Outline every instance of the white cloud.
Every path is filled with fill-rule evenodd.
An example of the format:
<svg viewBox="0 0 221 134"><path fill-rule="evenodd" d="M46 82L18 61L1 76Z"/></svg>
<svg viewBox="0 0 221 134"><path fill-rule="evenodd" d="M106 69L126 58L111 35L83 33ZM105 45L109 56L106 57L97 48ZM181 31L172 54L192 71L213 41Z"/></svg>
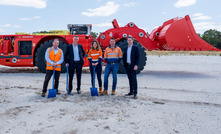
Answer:
<svg viewBox="0 0 221 134"><path fill-rule="evenodd" d="M93 27L113 27L112 23L110 22L105 22L103 23L93 24ZM119 27L123 26L122 25L122 23L118 23Z"/></svg>
<svg viewBox="0 0 221 134"><path fill-rule="evenodd" d="M113 26L111 22L105 22L103 23L93 24L93 28L94 26L93 32L97 32L98 33L103 32L111 28L113 28ZM122 23L119 23L118 24L121 28Z"/></svg>
<svg viewBox="0 0 221 134"><path fill-rule="evenodd" d="M0 25L0 27L10 27L12 25L10 24L3 24L5 25Z"/></svg>
<svg viewBox="0 0 221 134"><path fill-rule="evenodd" d="M137 4L134 2L127 2L129 3L125 3L124 6L129 7L133 7Z"/></svg>
<svg viewBox="0 0 221 134"><path fill-rule="evenodd" d="M17 25L5 24L4 25L0 25L0 27L5 27L10 28L8 27L16 28L20 28L22 26Z"/></svg>
<svg viewBox="0 0 221 134"><path fill-rule="evenodd" d="M105 6L101 6L97 8L93 9L87 9L87 11L85 12L83 12L80 14L91 17L94 16L109 16L117 12L118 9L120 5L118 4L113 3L115 2L110 1L106 3Z"/></svg>
<svg viewBox="0 0 221 134"><path fill-rule="evenodd" d="M42 17L40 16L35 16L30 18L26 17L19 18L19 20L25 21L29 21L33 19L40 19Z"/></svg>
<svg viewBox="0 0 221 134"><path fill-rule="evenodd" d="M96 27L111 27L112 25L112 23L105 22L105 23L94 24L93 26Z"/></svg>
<svg viewBox="0 0 221 134"><path fill-rule="evenodd" d="M0 33L3 33L7 31L3 29L0 29Z"/></svg>
<svg viewBox="0 0 221 134"><path fill-rule="evenodd" d="M35 16L32 18L36 19L40 19L42 17L40 16Z"/></svg>
<svg viewBox="0 0 221 134"><path fill-rule="evenodd" d="M196 2L196 0L179 0L172 6L175 6L177 8L183 7L187 7L195 4Z"/></svg>
<svg viewBox="0 0 221 134"><path fill-rule="evenodd" d="M194 16L193 20L210 20L212 18L210 16L206 16L201 13L196 13L192 15Z"/></svg>
<svg viewBox="0 0 221 134"><path fill-rule="evenodd" d="M147 27L141 27L139 28L145 30L143 31L148 31L150 29Z"/></svg>
<svg viewBox="0 0 221 134"><path fill-rule="evenodd" d="M38 9L42 8L46 8L46 0L0 0L0 5L4 5L17 6L27 7L40 8Z"/></svg>
<svg viewBox="0 0 221 134"><path fill-rule="evenodd" d="M193 14L193 16L202 16L204 14L202 13L197 13Z"/></svg>
<svg viewBox="0 0 221 134"><path fill-rule="evenodd" d="M26 21L28 21L32 19L33 18L29 18L23 17L24 18L19 18L19 20Z"/></svg>
<svg viewBox="0 0 221 134"><path fill-rule="evenodd" d="M193 24L195 29L197 33L202 33L207 30L211 29L215 29L219 31L221 31L221 24L217 25L216 23L210 22L198 22L200 23L195 23Z"/></svg>
<svg viewBox="0 0 221 134"><path fill-rule="evenodd" d="M13 28L20 28L22 26L18 25L13 25Z"/></svg>

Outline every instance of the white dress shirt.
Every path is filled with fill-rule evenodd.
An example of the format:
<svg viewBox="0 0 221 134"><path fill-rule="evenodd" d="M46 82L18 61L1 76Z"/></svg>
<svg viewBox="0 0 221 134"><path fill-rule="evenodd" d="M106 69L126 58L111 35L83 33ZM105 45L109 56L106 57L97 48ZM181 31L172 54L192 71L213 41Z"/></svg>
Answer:
<svg viewBox="0 0 221 134"><path fill-rule="evenodd" d="M74 61L80 61L79 50L78 49L78 45L74 46L76 45L72 44L73 48L74 56Z"/></svg>
<svg viewBox="0 0 221 134"><path fill-rule="evenodd" d="M127 55L127 63L130 63L131 65L131 52L133 44L129 47L129 46L128 44Z"/></svg>

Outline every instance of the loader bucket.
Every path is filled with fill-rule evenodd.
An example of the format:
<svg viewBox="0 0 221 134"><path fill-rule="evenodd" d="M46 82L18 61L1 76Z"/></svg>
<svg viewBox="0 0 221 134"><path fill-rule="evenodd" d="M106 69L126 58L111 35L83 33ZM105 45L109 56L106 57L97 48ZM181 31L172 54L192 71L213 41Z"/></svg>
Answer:
<svg viewBox="0 0 221 134"><path fill-rule="evenodd" d="M159 45L161 50L165 50L186 51L220 51L219 49L215 48L211 45L206 42L198 36L196 32L190 19L189 15L188 15L183 18L178 18L178 17L167 21L163 23L163 25L153 30L150 35L150 39L159 41Z"/></svg>

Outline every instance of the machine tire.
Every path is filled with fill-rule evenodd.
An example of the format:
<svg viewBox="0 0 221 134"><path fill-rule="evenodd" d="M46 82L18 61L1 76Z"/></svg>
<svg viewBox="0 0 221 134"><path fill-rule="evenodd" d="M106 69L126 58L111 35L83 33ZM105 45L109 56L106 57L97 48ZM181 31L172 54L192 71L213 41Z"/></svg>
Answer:
<svg viewBox="0 0 221 134"><path fill-rule="evenodd" d="M134 40L133 44L138 46L139 51L140 55L140 62L137 73L138 75L144 68L144 67L146 64L147 59L145 49L139 42L135 41ZM125 47L127 47L128 43L127 45L127 40L122 40L118 42L117 41L116 45L121 48L122 52L123 52ZM118 73L126 74L126 71L123 65L123 61L122 59L119 65Z"/></svg>
<svg viewBox="0 0 221 134"><path fill-rule="evenodd" d="M44 73L46 72L46 66L45 53L47 49L47 48L52 47L52 44L53 40L48 40L50 41L47 41L40 45L40 46L37 50L36 54L35 55L35 59L36 65L38 68L38 70ZM67 44L61 41L59 41L59 48L62 49L63 53L63 55L66 51ZM66 71L66 69L64 61L61 66L61 73L67 72Z"/></svg>

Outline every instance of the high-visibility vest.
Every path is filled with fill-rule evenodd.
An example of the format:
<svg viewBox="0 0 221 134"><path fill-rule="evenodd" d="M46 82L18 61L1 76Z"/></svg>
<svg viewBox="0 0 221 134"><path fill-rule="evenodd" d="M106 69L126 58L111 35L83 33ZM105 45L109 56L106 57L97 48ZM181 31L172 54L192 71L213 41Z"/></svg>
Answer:
<svg viewBox="0 0 221 134"><path fill-rule="evenodd" d="M62 51L62 50L58 48L58 51L55 56L54 52L53 47L50 47L49 50L49 56L50 60L54 61L52 62L57 62L61 59ZM52 65L48 62L47 63L46 70L53 70L53 69ZM61 71L61 64L60 64L56 66L55 70L57 71Z"/></svg>
<svg viewBox="0 0 221 134"><path fill-rule="evenodd" d="M121 59L123 55L122 54L121 48L115 45L114 49L113 50L110 46L105 49L104 57L107 62L111 62L112 63L120 61L118 60Z"/></svg>
<svg viewBox="0 0 221 134"><path fill-rule="evenodd" d="M98 62L98 59L101 58L102 60L102 50L101 49L97 51L97 50L90 49L89 53L88 54L88 59L91 59L93 63L94 62Z"/></svg>

